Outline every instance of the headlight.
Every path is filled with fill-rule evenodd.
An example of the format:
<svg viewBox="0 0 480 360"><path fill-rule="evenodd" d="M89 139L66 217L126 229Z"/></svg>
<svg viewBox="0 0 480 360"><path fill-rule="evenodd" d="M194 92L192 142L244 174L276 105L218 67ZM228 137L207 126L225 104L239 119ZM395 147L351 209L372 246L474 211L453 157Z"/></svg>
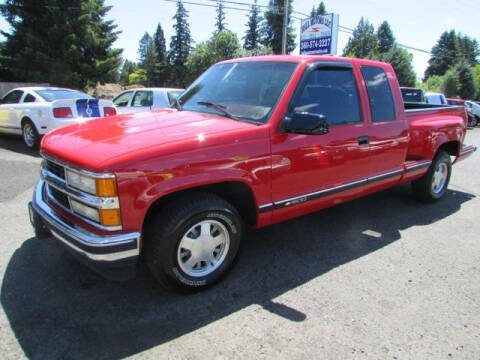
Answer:
<svg viewBox="0 0 480 360"><path fill-rule="evenodd" d="M67 180L68 185L79 190L89 193L96 196L96 182L94 178L89 176L78 173L67 168L66 174Z"/></svg>
<svg viewBox="0 0 480 360"><path fill-rule="evenodd" d="M100 222L100 218L99 211L96 209L85 205L72 199L70 201L73 211L80 215L81 215L96 222Z"/></svg>
<svg viewBox="0 0 480 360"><path fill-rule="evenodd" d="M66 173L68 185L81 191L83 191L96 196L103 197L113 197L117 195L116 189L116 185L115 178L95 178L91 176L87 175L68 169L67 169Z"/></svg>

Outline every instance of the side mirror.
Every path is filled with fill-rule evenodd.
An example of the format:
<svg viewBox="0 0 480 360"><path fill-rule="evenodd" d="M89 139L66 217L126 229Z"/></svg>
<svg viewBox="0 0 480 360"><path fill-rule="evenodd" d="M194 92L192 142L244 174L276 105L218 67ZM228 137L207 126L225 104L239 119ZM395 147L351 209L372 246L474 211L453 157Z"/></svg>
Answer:
<svg viewBox="0 0 480 360"><path fill-rule="evenodd" d="M329 127L326 116L322 115L314 114L306 112L294 112L289 116L285 117L284 122L283 131L293 133L312 135L326 135L329 131Z"/></svg>

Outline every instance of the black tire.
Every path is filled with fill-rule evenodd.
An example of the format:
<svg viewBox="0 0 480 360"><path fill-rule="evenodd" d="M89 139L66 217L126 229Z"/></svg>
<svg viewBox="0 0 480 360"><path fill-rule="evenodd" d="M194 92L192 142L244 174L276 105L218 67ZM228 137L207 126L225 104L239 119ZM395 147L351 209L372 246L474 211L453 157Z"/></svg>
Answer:
<svg viewBox="0 0 480 360"><path fill-rule="evenodd" d="M31 120L27 119L23 121L22 126L22 134L24 143L27 148L32 149L37 149L39 145L40 141L40 136L35 126Z"/></svg>
<svg viewBox="0 0 480 360"><path fill-rule="evenodd" d="M223 278L231 268L239 249L243 226L240 216L233 206L220 197L210 194L197 193L178 199L168 205L160 212L154 215L147 226L145 234L145 256L149 269L153 275L164 287L183 292L191 292L201 290L214 284ZM179 249L182 239L193 232L203 223L218 223L224 233L228 232L229 245L223 247L222 262L218 262L217 268L207 275L196 274L193 276L183 270L187 261L180 265L183 247ZM196 264L206 269L211 265L201 261ZM189 256L196 260L192 251ZM193 240L198 240L202 235L198 232L198 238ZM188 260L188 251L185 252Z"/></svg>
<svg viewBox="0 0 480 360"><path fill-rule="evenodd" d="M412 187L415 197L419 200L426 203L431 203L440 199L444 194L448 187L450 179L452 166L450 157L444 150L440 150L436 155L428 171L422 178L412 181ZM434 185L435 179L435 172L445 165L446 178L442 185L438 184L436 190Z"/></svg>
<svg viewBox="0 0 480 360"><path fill-rule="evenodd" d="M470 126L468 127L476 127L478 124L478 120L476 116L472 116L471 118L470 116L470 120L468 125Z"/></svg>

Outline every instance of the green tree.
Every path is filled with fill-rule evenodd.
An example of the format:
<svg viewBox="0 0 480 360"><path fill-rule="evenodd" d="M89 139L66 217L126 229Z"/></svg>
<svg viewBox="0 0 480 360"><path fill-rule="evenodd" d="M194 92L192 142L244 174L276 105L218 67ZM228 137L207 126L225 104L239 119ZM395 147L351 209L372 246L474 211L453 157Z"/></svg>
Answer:
<svg viewBox="0 0 480 360"><path fill-rule="evenodd" d="M460 86L458 73L453 69L449 69L443 77L441 92L445 94L446 97L453 98L457 97L459 94L459 88Z"/></svg>
<svg viewBox="0 0 480 360"><path fill-rule="evenodd" d="M384 21L379 27L377 31L378 45L378 51L381 53L386 53L390 50L395 46L395 38L388 22Z"/></svg>
<svg viewBox="0 0 480 360"><path fill-rule="evenodd" d="M426 81L421 84L420 87L425 90L430 92L441 93L443 90L443 77L436 75L432 75L434 76L429 77Z"/></svg>
<svg viewBox="0 0 480 360"><path fill-rule="evenodd" d="M153 37L154 42L158 55L158 62L163 64L166 60L167 56L166 42L163 29L162 28L160 23L159 23Z"/></svg>
<svg viewBox="0 0 480 360"><path fill-rule="evenodd" d="M474 74L467 61L463 60L455 66L455 70L458 74L459 86L458 91L460 98L465 99L474 99L476 95L476 91L477 91L475 82L474 78Z"/></svg>
<svg viewBox="0 0 480 360"><path fill-rule="evenodd" d="M389 51L379 56L379 59L383 61L391 64L394 69L400 84L400 86L409 87L414 87L416 83L416 74L414 70L412 65L413 55L406 50L401 48L396 47L392 47Z"/></svg>
<svg viewBox="0 0 480 360"><path fill-rule="evenodd" d="M67 4L60 0L6 0L0 7L0 11L10 26L11 31L2 33L6 40L0 58L7 77L2 80L38 82L46 82L57 85L84 89L88 85L94 86L98 82L103 83L117 80L122 59L121 54L122 50L113 48L119 32L115 30L117 26L110 20L105 20L106 15L112 6L104 6L104 0L69 0Z"/></svg>
<svg viewBox="0 0 480 360"><path fill-rule="evenodd" d="M126 59L123 64L120 74L119 80L121 85L125 86L129 84L129 76L137 70L137 65L133 62L132 62L127 59Z"/></svg>
<svg viewBox="0 0 480 360"><path fill-rule="evenodd" d="M155 76L154 81L154 85L159 86L164 86L168 82L169 66L167 59L166 42L164 35L163 29L159 23L153 37L154 42L157 53L157 63Z"/></svg>
<svg viewBox="0 0 480 360"><path fill-rule="evenodd" d="M458 52L458 57L467 61L470 66L474 66L479 63L478 60L478 56L480 55L479 46L477 40L473 39L466 35L462 36L460 33L457 40L458 49L457 54Z"/></svg>
<svg viewBox="0 0 480 360"><path fill-rule="evenodd" d="M221 32L225 30L226 30L225 11L224 4L223 0L217 0L217 6L216 11L217 13L216 18L216 22L215 26L216 28L216 32Z"/></svg>
<svg viewBox="0 0 480 360"><path fill-rule="evenodd" d="M138 54L139 58L139 62L140 68L144 66L145 59L146 59L149 46L152 44L153 40L149 33L145 31L145 33L140 40L139 45Z"/></svg>
<svg viewBox="0 0 480 360"><path fill-rule="evenodd" d="M266 11L264 15L265 20L264 29L263 28L264 34L263 45L272 49L275 54L281 54L282 49L282 45L284 9L284 0L269 0L269 10ZM292 22L293 0L289 0L288 20L287 39L287 53L289 53L295 49L295 40L296 38L295 29L291 26Z"/></svg>
<svg viewBox="0 0 480 360"><path fill-rule="evenodd" d="M186 65L187 69L187 81L191 82L194 80L213 64L223 60L231 59L237 56L241 48L240 43L236 35L232 31L226 30L216 34L209 40L198 45L190 55L188 58Z"/></svg>
<svg viewBox="0 0 480 360"><path fill-rule="evenodd" d="M473 70L475 85L477 90L476 97L477 100L480 100L480 63L473 68Z"/></svg>
<svg viewBox="0 0 480 360"><path fill-rule="evenodd" d="M444 75L450 67L452 67L458 60L457 46L458 38L454 30L449 31L445 31L441 36L437 43L432 49L432 55L429 61L429 65L426 70L425 75L425 79L433 75Z"/></svg>
<svg viewBox="0 0 480 360"><path fill-rule="evenodd" d="M316 15L325 15L327 12L325 4L322 0L319 6L316 11Z"/></svg>
<svg viewBox="0 0 480 360"><path fill-rule="evenodd" d="M248 17L248 23L246 24L247 28L246 34L244 38L244 43L243 47L247 50L253 50L259 48L261 45L261 28L260 26L262 21L262 17L260 13L260 10L258 6L258 0L255 0L253 5L251 7L250 13Z"/></svg>
<svg viewBox="0 0 480 360"><path fill-rule="evenodd" d="M145 69L139 68L137 70L129 75L129 84L140 84L145 86L147 83L147 73Z"/></svg>
<svg viewBox="0 0 480 360"><path fill-rule="evenodd" d="M173 18L175 22L173 26L175 31L175 35L171 37L170 48L168 59L171 67L170 76L170 85L175 86L182 87L186 85L185 78L186 69L185 64L190 53L192 45L192 40L188 20L188 13L180 0L177 0L177 11Z"/></svg>
<svg viewBox="0 0 480 360"><path fill-rule="evenodd" d="M349 39L347 44L344 50L344 56L362 58L375 58L378 46L377 39L373 25L366 19L362 17L353 32L353 36Z"/></svg>

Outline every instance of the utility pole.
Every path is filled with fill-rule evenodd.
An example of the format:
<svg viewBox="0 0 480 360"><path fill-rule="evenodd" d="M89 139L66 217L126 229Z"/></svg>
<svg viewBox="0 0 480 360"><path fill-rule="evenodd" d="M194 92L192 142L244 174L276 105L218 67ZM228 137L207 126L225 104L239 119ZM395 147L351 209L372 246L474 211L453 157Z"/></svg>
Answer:
<svg viewBox="0 0 480 360"><path fill-rule="evenodd" d="M284 0L284 14L283 25L282 44L282 54L287 54L287 44L288 24L288 18L289 4L289 0Z"/></svg>

